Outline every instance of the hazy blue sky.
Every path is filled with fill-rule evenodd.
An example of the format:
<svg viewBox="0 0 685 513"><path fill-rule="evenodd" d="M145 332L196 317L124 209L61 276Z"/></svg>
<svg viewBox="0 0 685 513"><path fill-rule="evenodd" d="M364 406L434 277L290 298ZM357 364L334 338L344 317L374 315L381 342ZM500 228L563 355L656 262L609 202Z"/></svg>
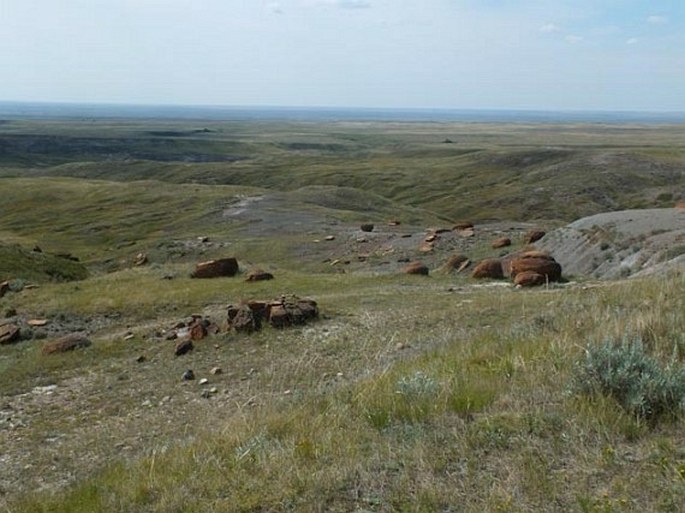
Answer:
<svg viewBox="0 0 685 513"><path fill-rule="evenodd" d="M0 0L0 100L181 104L320 106L642 110L685 111L685 0L167 0Z"/></svg>

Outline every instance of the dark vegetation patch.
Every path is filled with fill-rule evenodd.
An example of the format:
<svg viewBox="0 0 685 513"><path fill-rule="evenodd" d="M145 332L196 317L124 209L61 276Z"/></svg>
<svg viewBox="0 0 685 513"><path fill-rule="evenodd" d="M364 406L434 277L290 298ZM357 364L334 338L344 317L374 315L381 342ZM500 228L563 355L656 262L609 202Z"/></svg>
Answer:
<svg viewBox="0 0 685 513"><path fill-rule="evenodd" d="M232 145L225 143L218 145L214 142L205 142L194 140L171 140L163 138L135 138L131 137L119 138L83 137L28 134L0 135L0 163L8 165L33 166L52 166L77 161L111 161L144 160L163 162L182 162L193 163L216 162L235 162L245 157L228 153Z"/></svg>
<svg viewBox="0 0 685 513"><path fill-rule="evenodd" d="M86 268L80 263L69 258L65 255L60 256L28 250L18 245L7 245L0 242L0 281L16 279L39 282L52 281L68 281L85 279L88 275Z"/></svg>

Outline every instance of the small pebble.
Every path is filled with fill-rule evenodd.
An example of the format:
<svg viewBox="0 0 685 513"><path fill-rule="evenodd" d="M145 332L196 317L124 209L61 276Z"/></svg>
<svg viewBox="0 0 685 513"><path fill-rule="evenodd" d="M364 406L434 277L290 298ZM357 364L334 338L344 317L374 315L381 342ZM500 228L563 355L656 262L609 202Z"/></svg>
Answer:
<svg viewBox="0 0 685 513"><path fill-rule="evenodd" d="M198 381L199 385L205 385L210 381L207 378L203 378Z"/></svg>
<svg viewBox="0 0 685 513"><path fill-rule="evenodd" d="M210 372L211 375L215 375L222 374L223 370L219 367L215 367L211 369Z"/></svg>
<svg viewBox="0 0 685 513"><path fill-rule="evenodd" d="M146 356L142 355L141 355L136 358L136 362L141 363L145 362L147 360Z"/></svg>
<svg viewBox="0 0 685 513"><path fill-rule="evenodd" d="M195 378L195 376L193 370L189 369L187 370L186 370L182 376L182 379L187 381L196 379Z"/></svg>

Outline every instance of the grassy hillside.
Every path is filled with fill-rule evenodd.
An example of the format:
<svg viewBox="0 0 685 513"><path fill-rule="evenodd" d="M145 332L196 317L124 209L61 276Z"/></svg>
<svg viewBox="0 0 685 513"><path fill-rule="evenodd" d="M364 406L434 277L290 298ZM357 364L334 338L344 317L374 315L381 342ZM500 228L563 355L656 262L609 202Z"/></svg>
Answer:
<svg viewBox="0 0 685 513"><path fill-rule="evenodd" d="M428 512L539 511L580 512L681 511L685 498L685 277L680 266L659 276L611 282L573 281L533 290L513 288L508 281L485 282L437 270L447 256L461 252L475 260L522 249L528 228L554 226L589 213L634 206L672 206L685 191L685 148L682 126L521 125L416 123L335 123L95 121L9 122L0 124L0 275L40 282L39 288L13 289L0 299L0 337L13 324L21 337L0 348L0 509L13 513L144 512ZM288 293L315 299L322 313L316 322L281 331L270 327L248 336L227 330L226 305L252 299L270 300ZM174 329L199 315L217 326L186 355L174 357ZM241 272L235 277L196 281L188 276L195 262L222 256L237 256ZM89 337L93 345L67 354L44 354L43 346L70 332ZM431 271L428 277L401 274L407 260L425 260ZM275 274L272 281L245 282L246 272L257 266ZM476 220L474 236L448 230L458 220ZM505 235L513 240L509 249L492 249L491 241ZM132 265L141 251L150 257L147 266ZM56 257L57 252L75 255L80 263ZM373 232L362 232L360 223L374 223ZM435 248L420 249L430 236ZM196 380L181 379L192 368Z"/></svg>

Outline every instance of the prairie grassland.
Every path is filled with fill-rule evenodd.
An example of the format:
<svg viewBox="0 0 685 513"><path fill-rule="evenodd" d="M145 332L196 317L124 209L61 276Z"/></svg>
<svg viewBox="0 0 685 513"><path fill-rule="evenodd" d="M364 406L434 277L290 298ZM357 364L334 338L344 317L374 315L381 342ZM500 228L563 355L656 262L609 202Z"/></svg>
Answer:
<svg viewBox="0 0 685 513"><path fill-rule="evenodd" d="M80 354L66 355L58 366L37 355L14 362L13 380L29 382L37 366L57 383L86 371L112 375L107 390L95 390L78 400L89 403L97 394L107 406L91 416L98 424L78 430L63 419L44 419L32 433L40 440L40 429L63 433L63 452L79 456L68 470L76 482L65 489L29 495L9 503L8 511L462 511L678 511L685 498L685 459L682 418L674 415L654 424L626 412L611 397L574 395L569 384L586 345L627 336L640 337L660 362L685 360L683 274L666 277L593 286L573 285L529 292L499 286L478 288L463 279L410 277L290 276L277 286L309 291L319 299L325 318L310 327L287 332L266 330L252 337L220 336L218 350L208 343L185 360L171 358L171 349L141 338L129 343L110 337L101 338L85 361ZM226 392L202 401L178 380L183 368L207 368L217 362L226 377L212 380ZM252 295L243 283L234 287L196 287L188 282L184 311L217 302L220 295ZM126 292L133 309L148 307L145 286ZM146 370L133 369L131 349L152 356ZM135 414L146 399L145 424L154 438L139 432ZM36 465L51 452L34 446L29 451ZM114 448L124 440L139 456L123 456ZM273 283L262 285L254 294L265 297L279 289ZM150 294L176 305L180 298L153 290ZM77 312L90 302L75 300L64 307ZM136 282L152 286L152 279L137 275ZM129 376L124 382L114 379L124 368ZM90 298L88 288L72 293ZM128 288L112 289L115 298ZM168 393L173 400L156 405Z"/></svg>
<svg viewBox="0 0 685 513"><path fill-rule="evenodd" d="M24 340L0 349L0 510L14 513L303 511L320 512L569 512L681 511L685 500L685 423L679 389L661 383L685 362L685 276L681 268L662 276L612 282L577 281L535 290L518 290L503 282L483 284L463 275L432 272L430 278L397 273L400 254L369 257L369 266L332 267L333 247L360 257L358 223L402 219L401 229L423 241L425 228L462 220L498 220L507 231L517 221L535 221L549 227L599 211L642 206L670 206L682 197L684 152L683 126L519 125L482 124L157 122L155 121L11 121L0 126L0 137L9 150L0 156L2 276L40 284L0 298L0 311L21 324ZM241 335L225 330L225 305L245 299L271 299L283 293L311 297L320 303L321 319L305 327ZM277 275L273 281L246 284L241 277L193 281L187 276L194 262L219 256L237 256L243 269L261 266ZM192 314L202 314L223 327L184 356L174 358L169 329ZM86 331L94 345L68 354L46 355L40 351L48 332L26 325L29 319L46 319L49 327ZM62 282L67 263L50 259L45 272L24 276L27 253L36 243L47 253L75 254L88 269L87 280ZM646 397L658 396L667 409L655 416L593 382L593 372L642 386ZM623 363L622 341L639 341L644 361L664 373L641 374ZM620 369L593 369L587 357L606 341L614 341ZM471 259L494 255L489 233L469 245ZM130 262L139 251L149 254L151 265L134 269ZM246 197L266 199L242 213ZM182 381L185 370L193 369L198 380Z"/></svg>

